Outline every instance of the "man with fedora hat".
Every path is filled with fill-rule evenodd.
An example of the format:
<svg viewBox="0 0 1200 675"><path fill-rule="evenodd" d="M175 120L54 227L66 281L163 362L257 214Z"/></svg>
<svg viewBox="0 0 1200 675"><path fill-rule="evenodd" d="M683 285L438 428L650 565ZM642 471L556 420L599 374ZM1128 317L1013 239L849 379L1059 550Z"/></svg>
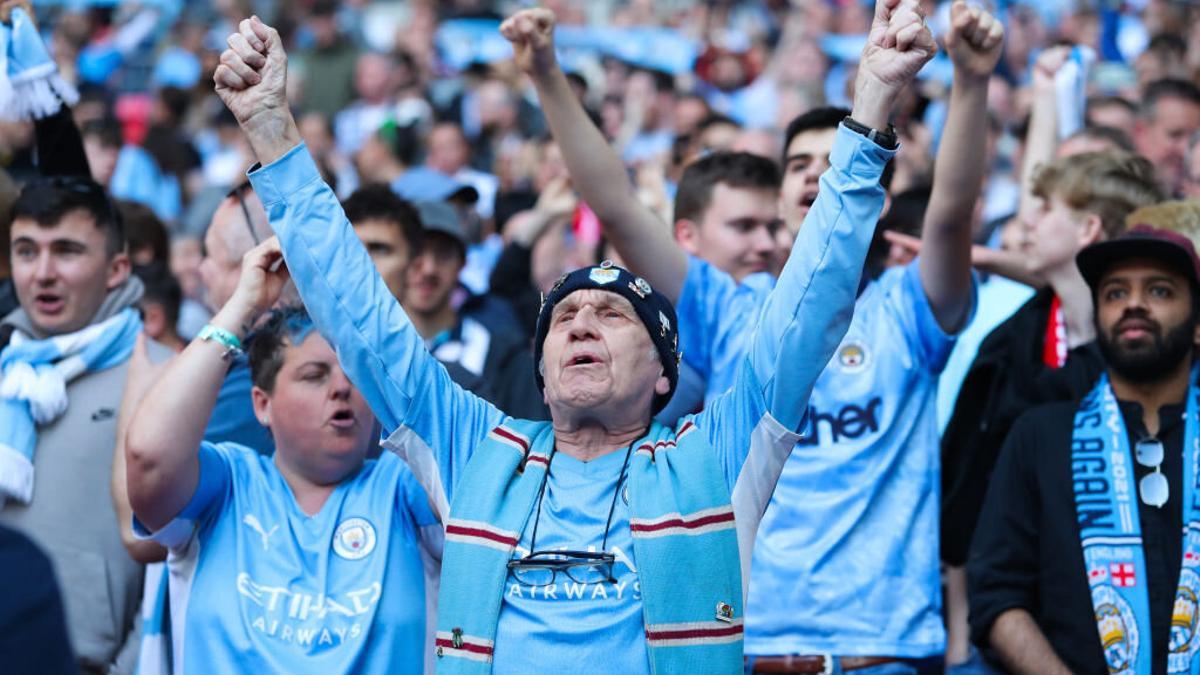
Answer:
<svg viewBox="0 0 1200 675"><path fill-rule="evenodd" d="M1191 241L1176 232L1140 225L1116 239L1091 245L1080 252L1076 262L1094 297L1097 341L1108 368L1083 401L1050 404L1030 410L1017 421L1001 453L972 546L968 567L972 635L976 642L989 648L1014 673L1112 672L1131 673L1200 672L1198 621L1200 612L1200 392L1196 382L1194 351L1200 335L1200 262Z"/></svg>
<svg viewBox="0 0 1200 675"><path fill-rule="evenodd" d="M288 268L317 326L390 435L384 445L404 456L425 487L446 529L435 646L440 672L578 672L604 669L626 673L741 672L745 585L754 533L784 463L797 441L812 384L847 330L861 269L884 198L879 176L893 152L877 142L891 106L890 87L908 83L933 54L933 42L913 0L880 0L869 50L881 68L859 83L852 126L840 128L826 184L774 290L767 298L732 389L671 429L651 420L671 396L678 380L678 324L672 302L643 279L609 262L564 274L541 303L534 343L535 373L553 420L545 423L514 419L451 383L374 270L297 133L285 98L286 59L278 33L255 18L241 22L215 74L217 92L235 114L263 166L249 174L276 231ZM518 15L514 28L528 30L531 17Z"/></svg>

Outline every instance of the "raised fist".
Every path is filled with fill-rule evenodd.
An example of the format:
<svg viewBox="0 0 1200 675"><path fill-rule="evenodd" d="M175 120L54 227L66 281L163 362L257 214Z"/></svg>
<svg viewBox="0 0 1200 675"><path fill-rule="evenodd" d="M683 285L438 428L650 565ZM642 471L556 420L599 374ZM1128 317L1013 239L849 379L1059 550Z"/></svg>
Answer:
<svg viewBox="0 0 1200 675"><path fill-rule="evenodd" d="M228 48L221 54L220 63L214 73L215 91L242 126L253 118L287 110L285 85L287 61L281 40L276 30L265 24L256 16L240 22L237 32L230 35L227 40Z"/></svg>
<svg viewBox="0 0 1200 675"><path fill-rule="evenodd" d="M997 19L985 10L977 6L970 6L962 0L957 0L951 8L950 28L945 40L946 48L957 72L973 77L986 78L994 71L1002 52L1004 36L1003 26Z"/></svg>
<svg viewBox="0 0 1200 675"><path fill-rule="evenodd" d="M531 75L543 74L557 67L553 41L553 34L555 23L555 16L552 11L542 8L521 10L503 22L500 27L501 34L512 43L515 62L522 71Z"/></svg>
<svg viewBox="0 0 1200 675"><path fill-rule="evenodd" d="M880 85L891 94L895 95L913 81L918 71L936 54L937 48L931 32L925 24L919 0L877 0L871 28L861 56L858 88Z"/></svg>
<svg viewBox="0 0 1200 675"><path fill-rule="evenodd" d="M1070 57L1072 47L1060 45L1044 49L1035 62L1032 72L1033 87L1036 92L1044 94L1053 94L1056 74Z"/></svg>

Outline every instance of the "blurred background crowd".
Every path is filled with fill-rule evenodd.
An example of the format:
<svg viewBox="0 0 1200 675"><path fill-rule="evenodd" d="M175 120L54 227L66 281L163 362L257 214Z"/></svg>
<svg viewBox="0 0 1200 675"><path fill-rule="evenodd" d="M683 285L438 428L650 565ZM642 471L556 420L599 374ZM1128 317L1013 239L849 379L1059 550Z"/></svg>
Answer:
<svg viewBox="0 0 1200 675"><path fill-rule="evenodd" d="M564 186L565 172L531 88L509 61L510 48L496 30L501 18L522 3L313 1L121 2L37 2L41 30L61 71L81 92L72 114L83 135L91 172L128 210L137 264L161 266L167 317L183 341L194 335L215 303L205 300L215 282L203 267L233 265L246 246L220 251L204 243L220 200L242 181L254 159L232 116L212 92L211 78L226 36L239 18L255 12L279 27L291 56L288 89L307 143L339 196L346 197L362 184L389 183L408 201L454 199L460 206L454 235L466 251L457 289L442 284L428 293L453 294L452 305L487 292L496 260L535 204L558 217L537 232L531 279L543 290L565 270L604 256L597 224ZM845 0L776 0L757 2L549 2L559 18L561 58L583 103L635 176L642 198L670 219L675 184L687 163L712 150L739 149L779 161L786 122L818 105L849 106L856 60L873 10L868 3ZM1149 84L1165 78L1192 80L1200 66L1200 26L1189 4L1169 0L1000 2L991 7L1008 27L1004 55L989 86L989 171L977 241L999 245L999 225L1017 211L1018 179L1031 105L1033 64L1041 51L1057 43L1088 46L1097 55L1086 84L1086 119L1133 148L1137 116ZM889 191L900 199L893 227L916 234L921 191L928 186L952 73L944 53L928 66L894 120L904 147ZM1137 146L1170 180L1176 193L1199 190L1192 139L1194 115ZM35 168L35 136L32 123L0 123L0 163L7 175L4 202ZM949 3L925 2L936 35L946 29Z"/></svg>

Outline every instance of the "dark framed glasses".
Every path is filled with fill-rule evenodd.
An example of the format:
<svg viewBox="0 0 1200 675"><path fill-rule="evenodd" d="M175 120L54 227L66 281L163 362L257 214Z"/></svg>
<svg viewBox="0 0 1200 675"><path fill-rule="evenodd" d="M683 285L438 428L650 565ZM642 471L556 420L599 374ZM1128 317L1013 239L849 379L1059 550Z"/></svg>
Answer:
<svg viewBox="0 0 1200 675"><path fill-rule="evenodd" d="M633 446L632 442L627 448L623 464L615 486L599 551L559 550L537 550L536 544L542 504L553 460L557 452L557 447L552 449L542 481L535 509L535 516L530 545L531 553L521 558L511 559L506 563L509 573L521 584L532 587L550 586L554 584L560 573L573 582L582 584L603 582L617 583L612 573L616 555L607 551L607 543L617 499L626 477Z"/></svg>
<svg viewBox="0 0 1200 675"><path fill-rule="evenodd" d="M550 551L533 551L523 558L508 560L507 567L514 578L523 585L535 587L549 586L555 583L560 573L573 582L584 584L606 581L612 583L617 583L612 574L615 557L614 553L564 550Z"/></svg>
<svg viewBox="0 0 1200 675"><path fill-rule="evenodd" d="M1169 499L1169 483L1160 469L1166 452L1160 440L1153 438L1146 438L1138 441L1135 445L1134 452L1136 461L1140 465L1155 470L1140 479L1138 485L1139 497L1144 504L1155 507L1162 507Z"/></svg>

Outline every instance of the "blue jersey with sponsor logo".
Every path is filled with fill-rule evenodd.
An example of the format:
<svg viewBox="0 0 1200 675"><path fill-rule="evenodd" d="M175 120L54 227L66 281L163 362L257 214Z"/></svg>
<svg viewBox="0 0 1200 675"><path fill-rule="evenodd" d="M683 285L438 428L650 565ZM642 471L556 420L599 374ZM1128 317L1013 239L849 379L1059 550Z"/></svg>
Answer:
<svg viewBox="0 0 1200 675"><path fill-rule="evenodd" d="M298 507L289 487L272 461L241 445L204 443L200 450L200 478L195 494L180 515L152 537L172 550L169 561L174 663L179 673L296 673L420 673L423 667L425 635L425 590L417 529L434 521L427 498L406 466L392 453L366 462L359 472L336 486L319 512L309 517Z"/></svg>
<svg viewBox="0 0 1200 675"><path fill-rule="evenodd" d="M747 609L746 652L759 655L822 654L922 657L944 652L938 545L939 440L934 407L938 377L955 341L942 331L924 294L916 260L908 266L892 269L865 287L857 302L849 331L817 381L809 402L807 431L787 462L756 537ZM710 353L700 352L699 367L711 369L710 388L730 378L720 364L734 361L740 345L738 312L753 312L767 284L756 282L730 289L725 276L703 261L692 260L685 292L691 313L727 313ZM688 315L680 312L681 334L693 333L681 324Z"/></svg>
<svg viewBox="0 0 1200 675"><path fill-rule="evenodd" d="M810 400L808 432L787 461L755 543L747 616L746 649L749 654L820 653L920 657L943 653L945 638L941 608L938 537L940 447L935 407L938 376L953 347L954 338L943 331L934 316L919 277L917 260L904 267L891 269L862 291L847 335L817 382Z"/></svg>
<svg viewBox="0 0 1200 675"><path fill-rule="evenodd" d="M614 508L606 549L616 556L609 581L601 569L576 569L569 575L559 571L549 585L533 586L551 580L545 572L508 576L498 626L493 664L493 673L577 672L583 663L615 673L649 673L641 599L633 553L627 498L618 493L614 507L614 492L625 488L617 485L627 453L619 450L586 462L555 452L539 514L531 514L513 555L518 559L529 553L535 517L538 523L536 546L538 550L564 549L600 552L609 509Z"/></svg>

